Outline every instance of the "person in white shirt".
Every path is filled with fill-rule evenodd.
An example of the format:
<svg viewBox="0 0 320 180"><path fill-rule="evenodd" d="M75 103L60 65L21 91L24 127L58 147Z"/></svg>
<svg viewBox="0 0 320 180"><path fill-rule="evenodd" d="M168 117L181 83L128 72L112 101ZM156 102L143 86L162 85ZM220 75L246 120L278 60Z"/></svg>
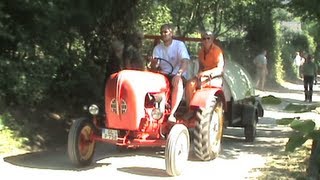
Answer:
<svg viewBox="0 0 320 180"><path fill-rule="evenodd" d="M294 64L295 71L297 75L298 79L300 76L300 67L302 64L302 60L303 62L301 55L300 57L300 52L296 52L296 56L295 56L293 64Z"/></svg>
<svg viewBox="0 0 320 180"><path fill-rule="evenodd" d="M268 74L267 63L267 59L266 57L267 51L263 49L260 54L255 57L254 59L254 63L256 66L256 88L260 88L263 92L264 90L266 77Z"/></svg>
<svg viewBox="0 0 320 180"><path fill-rule="evenodd" d="M153 50L153 55L152 66L156 66L158 65L162 73L168 74L171 81L172 88L171 101L171 113L168 119L171 122L176 122L176 119L174 115L182 99L184 91L184 85L186 81L187 75L187 68L190 57L185 44L181 41L173 39L173 27L169 24L163 24L160 29L160 33L162 42L155 46ZM167 60L170 64L162 61L158 61L156 58L161 58ZM171 68L170 63L172 66ZM173 66L173 71L172 69Z"/></svg>

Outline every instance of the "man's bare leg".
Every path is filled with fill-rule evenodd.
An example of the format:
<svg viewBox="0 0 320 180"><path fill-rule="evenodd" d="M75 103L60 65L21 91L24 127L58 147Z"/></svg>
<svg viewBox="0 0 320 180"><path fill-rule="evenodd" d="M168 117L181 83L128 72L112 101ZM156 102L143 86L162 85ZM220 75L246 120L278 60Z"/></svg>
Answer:
<svg viewBox="0 0 320 180"><path fill-rule="evenodd" d="M261 80L261 90L264 91L265 83L266 75L262 75Z"/></svg>
<svg viewBox="0 0 320 180"><path fill-rule="evenodd" d="M189 107L191 99L195 89L195 83L196 79L192 79L188 81L185 88L186 98L186 106Z"/></svg>
<svg viewBox="0 0 320 180"><path fill-rule="evenodd" d="M173 86L172 93L171 104L172 108L171 109L171 113L168 119L171 122L176 122L176 119L174 115L176 111L183 96L183 82L181 77L177 76L172 80L173 82Z"/></svg>
<svg viewBox="0 0 320 180"><path fill-rule="evenodd" d="M259 88L260 81L260 77L259 73L256 77L256 82L255 87L258 88Z"/></svg>

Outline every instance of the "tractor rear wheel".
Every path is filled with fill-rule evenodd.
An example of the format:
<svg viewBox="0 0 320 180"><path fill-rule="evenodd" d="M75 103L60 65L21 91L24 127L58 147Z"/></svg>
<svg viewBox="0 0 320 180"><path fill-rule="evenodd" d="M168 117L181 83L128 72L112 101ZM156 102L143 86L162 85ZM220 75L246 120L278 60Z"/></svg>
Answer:
<svg viewBox="0 0 320 180"><path fill-rule="evenodd" d="M187 128L182 124L175 124L170 131L166 144L165 153L165 158L166 172L171 176L177 176L181 174L186 165L186 163L188 159L189 154L190 142L189 132Z"/></svg>
<svg viewBox="0 0 320 180"><path fill-rule="evenodd" d="M75 120L70 129L68 136L68 154L69 158L72 162L74 164L78 166L87 166L91 164L93 157L95 149L95 142L92 137L93 137L94 131L94 126L92 122L86 118L82 118Z"/></svg>
<svg viewBox="0 0 320 180"><path fill-rule="evenodd" d="M256 137L256 128L258 119L256 118L258 118L255 112L254 113L254 114L252 118L251 124L249 124L244 127L244 131L245 139L247 142L254 142L254 141Z"/></svg>
<svg viewBox="0 0 320 180"><path fill-rule="evenodd" d="M221 144L223 132L223 123L224 119L223 112L223 106L222 102L218 99L217 101L214 100L209 108L205 109L198 109L196 113L197 122L196 126L194 130L194 140L193 138L194 146L194 151L196 156L200 159L204 161L208 161L213 159L217 157L220 152L221 148Z"/></svg>

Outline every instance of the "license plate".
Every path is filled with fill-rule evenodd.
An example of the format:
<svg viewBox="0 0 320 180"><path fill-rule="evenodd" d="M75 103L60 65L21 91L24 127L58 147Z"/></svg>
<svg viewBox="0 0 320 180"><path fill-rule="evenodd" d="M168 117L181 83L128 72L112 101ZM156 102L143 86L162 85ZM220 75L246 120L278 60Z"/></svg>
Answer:
<svg viewBox="0 0 320 180"><path fill-rule="evenodd" d="M102 138L104 139L113 140L117 140L118 136L118 130L108 129L102 129Z"/></svg>

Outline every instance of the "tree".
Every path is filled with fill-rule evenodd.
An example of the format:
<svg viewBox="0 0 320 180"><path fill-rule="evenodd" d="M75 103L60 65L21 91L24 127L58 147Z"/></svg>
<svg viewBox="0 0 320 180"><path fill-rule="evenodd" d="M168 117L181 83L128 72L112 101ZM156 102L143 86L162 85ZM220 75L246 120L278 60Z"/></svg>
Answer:
<svg viewBox="0 0 320 180"><path fill-rule="evenodd" d="M303 24L305 24L304 29L306 29L315 40L316 45L315 52L315 57L316 61L319 61L320 57L320 45L319 41L320 35L320 2L317 0L310 0L306 1L298 0L291 0L288 4L287 9L291 12L297 16L301 17L302 19Z"/></svg>
<svg viewBox="0 0 320 180"><path fill-rule="evenodd" d="M288 6L287 6L289 10L297 16L301 16L304 20L307 19L320 20L320 2L317 0L310 0L306 1L300 0L291 0L290 2L289 0Z"/></svg>
<svg viewBox="0 0 320 180"><path fill-rule="evenodd" d="M83 93L87 95L93 95L97 93L86 86L81 84L89 82L99 83L104 77L104 67L108 65L108 51L113 37L124 38L126 33L132 31L136 20L135 10L138 0L133 0L119 1L115 0L109 1L100 0L92 1L86 0L74 1L76 0L67 1L53 0L48 2L36 1L6 0L0 2L0 38L1 42L0 49L0 55L3 61L0 64L1 73L0 78L1 81L0 86L0 95L6 96L6 100L17 103L35 104L45 99L47 94L60 95L67 97L77 96L79 92L79 86L83 88ZM92 78L93 81L88 80Z"/></svg>

